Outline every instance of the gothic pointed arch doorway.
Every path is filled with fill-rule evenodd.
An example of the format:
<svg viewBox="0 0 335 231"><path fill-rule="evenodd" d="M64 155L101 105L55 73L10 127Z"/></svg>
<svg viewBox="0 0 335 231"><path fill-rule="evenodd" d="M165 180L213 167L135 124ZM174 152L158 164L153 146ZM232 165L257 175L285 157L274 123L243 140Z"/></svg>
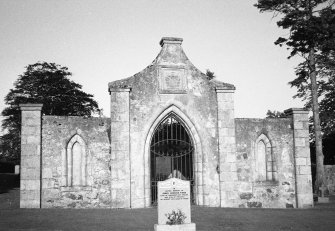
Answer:
<svg viewBox="0 0 335 231"><path fill-rule="evenodd" d="M153 134L150 145L150 161L151 171L150 175L151 183L151 204L156 206L157 200L157 185L158 181L162 181L173 177L190 181L191 187L191 200L194 204L193 185L194 187L194 170L193 161L194 145L188 130L184 125L181 119L173 113L169 113L157 126Z"/></svg>

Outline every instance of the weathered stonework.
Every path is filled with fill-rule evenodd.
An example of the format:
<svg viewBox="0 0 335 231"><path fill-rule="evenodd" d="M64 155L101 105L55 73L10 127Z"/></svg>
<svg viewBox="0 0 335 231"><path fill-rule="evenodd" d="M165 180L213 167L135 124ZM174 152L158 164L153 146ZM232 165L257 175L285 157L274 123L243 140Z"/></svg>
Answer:
<svg viewBox="0 0 335 231"><path fill-rule="evenodd" d="M294 157L295 173L296 187L297 207L301 208L313 206L313 196L311 193L312 187L311 164L309 150L309 139L308 116L308 112L298 108L292 108L284 112L292 118L293 133Z"/></svg>
<svg viewBox="0 0 335 231"><path fill-rule="evenodd" d="M129 145L130 145L129 116L129 95L130 89L114 89L110 88L111 102L111 195L112 207L119 208L129 208L131 195L130 194L131 187L130 182L130 175L131 163Z"/></svg>
<svg viewBox="0 0 335 231"><path fill-rule="evenodd" d="M40 175L41 169L41 112L42 104L20 104L21 114L21 163L20 186L20 208L41 208L41 173Z"/></svg>
<svg viewBox="0 0 335 231"><path fill-rule="evenodd" d="M69 208L92 208L96 207L107 208L111 207L111 197L110 190L111 186L110 167L110 123L108 118L87 118L71 116L67 117L51 116L43 116L42 129L42 208L58 207ZM80 185L70 185L66 178L69 165L66 160L69 154L69 142L73 146L79 139L83 139L83 150L85 150L86 162L86 181ZM77 140L73 142L73 137Z"/></svg>
<svg viewBox="0 0 335 231"><path fill-rule="evenodd" d="M235 207L238 203L237 179L236 156L235 124L234 115L234 100L233 102L234 89L222 87L217 86L216 91L217 95L218 115L218 123L217 127L219 136L218 138L219 144L218 143L219 151L219 164L217 167L218 171L220 174L220 205L223 207Z"/></svg>
<svg viewBox="0 0 335 231"><path fill-rule="evenodd" d="M175 122L167 122L165 129L167 135L161 135L165 140L164 150L172 150L180 140L176 140L173 131L167 129L179 128L181 142L179 151L188 146L188 161L183 168L170 156L161 157L170 159L159 162L159 169L166 163L170 169L179 173L179 177L188 177L191 182L191 199L196 205L216 207L248 207L281 208L304 207L313 205L312 196L310 162L308 143L308 119L305 111L294 109L287 111L291 118L277 119L234 119L234 85L209 79L189 61L181 46L182 38L163 38L159 44L163 47L156 59L142 71L128 78L109 83L111 106L111 118L96 118L43 116L41 123L40 106L28 105L22 106L22 140L21 207L48 208L52 207L71 208L140 208L153 206L157 174L152 171L159 158L153 155L152 143L160 125L169 118L174 118ZM181 129L187 134L182 136ZM171 140L173 145L166 140Z"/></svg>
<svg viewBox="0 0 335 231"><path fill-rule="evenodd" d="M166 115L173 112L184 121L186 126L190 132L195 148L194 159L197 196L196 200L200 205L215 206L220 206L219 183L219 175L217 170L219 157L218 152L217 113L217 98L215 90L217 86L229 89L234 89L234 86L214 81L208 81L205 75L195 68L185 55L181 47L181 39L173 40L166 38L161 41L162 49L160 53L153 63L141 72L129 78L122 80L113 82L109 84L110 91L117 89L131 88L129 97L130 99L130 136L131 178L131 207L137 207L150 206L150 166L149 143L156 125L163 119L162 115ZM182 84L175 89L163 88L160 81L164 81L164 78L159 78L162 73L162 69L166 69L170 72L177 72L174 74L186 80L179 80L187 85Z"/></svg>
<svg viewBox="0 0 335 231"><path fill-rule="evenodd" d="M239 187L237 191L241 200L239 206L242 207L269 207L276 208L295 207L296 202L295 193L293 145L293 136L291 126L291 118L283 119L235 119L236 127L236 141L237 175L239 183ZM255 143L258 137L263 135L268 137L271 142L273 155L275 159L273 167L276 169L275 177L271 180L258 181L257 176L257 167L256 156L257 152Z"/></svg>

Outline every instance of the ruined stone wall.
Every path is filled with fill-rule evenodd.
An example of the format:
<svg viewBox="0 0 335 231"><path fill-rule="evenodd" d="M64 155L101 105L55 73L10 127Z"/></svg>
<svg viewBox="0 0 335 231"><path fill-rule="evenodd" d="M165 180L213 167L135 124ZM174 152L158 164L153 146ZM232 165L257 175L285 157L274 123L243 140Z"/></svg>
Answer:
<svg viewBox="0 0 335 231"><path fill-rule="evenodd" d="M240 207L252 207L275 208L296 207L295 188L295 172L293 146L293 131L291 127L291 118L283 119L235 119L236 131L236 137L237 173L239 185L237 190L240 198ZM257 158L258 149L257 148L257 140L268 140L263 143L266 145L268 154L272 154L273 162L273 178L260 180L257 175L261 164Z"/></svg>
<svg viewBox="0 0 335 231"><path fill-rule="evenodd" d="M325 173L327 182L327 186L329 191L329 194L334 195L335 195L335 165L325 165Z"/></svg>
<svg viewBox="0 0 335 231"><path fill-rule="evenodd" d="M130 77L109 83L109 89L111 104L111 118L93 118L44 116L41 123L41 105L22 105L21 170L21 207L31 208L66 207L81 208L85 207L132 208L150 207L156 175L151 178L152 171L150 151L152 138L161 122L170 116L178 119L178 124L184 127L192 145L192 169L194 201L197 205L216 207L300 207L313 206L312 187L308 133L308 112L294 107L284 112L289 118L279 119L234 119L234 86L214 79L210 80L189 61L181 46L182 38L163 37L160 43L162 49L154 61L142 71ZM165 151L165 156L172 155Z"/></svg>
<svg viewBox="0 0 335 231"><path fill-rule="evenodd" d="M57 207L68 208L77 208L110 207L110 140L110 125L109 118L89 118L69 116L71 117L44 116L42 120L42 208Z"/></svg>

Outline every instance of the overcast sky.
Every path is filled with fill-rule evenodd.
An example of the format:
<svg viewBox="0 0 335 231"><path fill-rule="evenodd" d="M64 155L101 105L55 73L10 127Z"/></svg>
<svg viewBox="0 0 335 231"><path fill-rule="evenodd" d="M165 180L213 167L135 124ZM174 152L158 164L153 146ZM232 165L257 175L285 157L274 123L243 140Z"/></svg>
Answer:
<svg viewBox="0 0 335 231"><path fill-rule="evenodd" d="M253 5L257 0L98 0L80 0L76 1L58 0L0 0L0 111L5 107L4 98L18 76L23 73L25 66L41 61L52 62L68 67L73 74L72 80L82 85L85 92L93 94L107 117L110 112L109 105L108 82L132 76L146 67L154 60L160 50L159 42L162 37L180 37L184 39L182 46L190 61L203 73L208 69L214 72L218 80L236 85L235 102L235 117L265 117L267 109L280 111L293 107L303 107L301 100L293 100L292 96L296 93L296 89L290 87L287 83L295 78L294 69L299 59L286 60L289 53L286 49L274 45L274 41L280 36L285 36L288 32L277 28L276 21L271 14L261 14Z"/></svg>

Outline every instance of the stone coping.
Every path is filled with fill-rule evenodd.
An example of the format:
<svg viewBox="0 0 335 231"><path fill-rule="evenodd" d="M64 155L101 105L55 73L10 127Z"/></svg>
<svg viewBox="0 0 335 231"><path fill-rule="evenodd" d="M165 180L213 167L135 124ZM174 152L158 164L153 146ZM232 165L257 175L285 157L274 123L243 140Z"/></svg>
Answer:
<svg viewBox="0 0 335 231"><path fill-rule="evenodd" d="M114 87L110 86L108 90L110 93L113 92L130 92L131 90L131 88L127 86L123 87L119 86L121 87Z"/></svg>
<svg viewBox="0 0 335 231"><path fill-rule="evenodd" d="M257 122L261 122L265 120L270 121L275 121L282 120L291 121L291 118L287 117L282 117L280 118L235 118L235 120L243 121L247 121L252 120Z"/></svg>
<svg viewBox="0 0 335 231"><path fill-rule="evenodd" d="M172 37L163 37L160 41L159 43L161 47L162 46L165 44L182 44L183 40L182 38Z"/></svg>
<svg viewBox="0 0 335 231"><path fill-rule="evenodd" d="M216 89L215 89L217 93L233 93L236 91L234 89L228 88L220 88L216 87Z"/></svg>
<svg viewBox="0 0 335 231"><path fill-rule="evenodd" d="M29 103L25 104L19 104L20 110L23 111L41 111L43 106L43 104L38 104Z"/></svg>
<svg viewBox="0 0 335 231"><path fill-rule="evenodd" d="M302 108L290 108L286 110L284 110L284 113L288 115L297 114L308 114L309 112L309 111Z"/></svg>
<svg viewBox="0 0 335 231"><path fill-rule="evenodd" d="M213 79L209 81L212 86L214 87L215 91L220 92L220 91L224 92L228 90L236 91L236 87L232 84L227 83L219 81L215 79Z"/></svg>

